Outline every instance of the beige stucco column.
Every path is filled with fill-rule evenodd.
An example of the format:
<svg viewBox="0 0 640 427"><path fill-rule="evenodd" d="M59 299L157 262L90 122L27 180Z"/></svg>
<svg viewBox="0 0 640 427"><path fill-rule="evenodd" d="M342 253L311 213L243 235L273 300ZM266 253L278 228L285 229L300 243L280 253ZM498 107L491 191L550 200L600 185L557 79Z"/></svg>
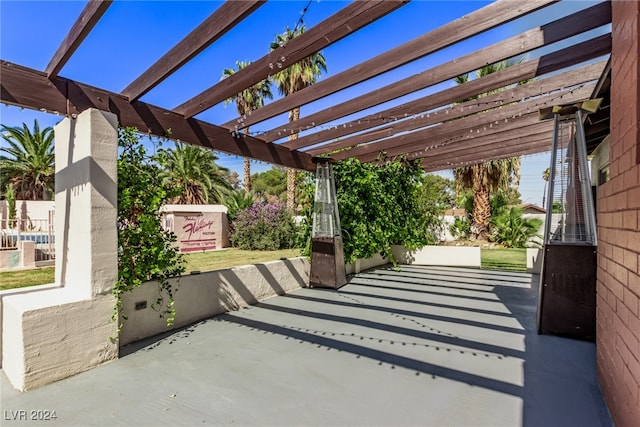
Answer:
<svg viewBox="0 0 640 427"><path fill-rule="evenodd" d="M55 126L55 161L56 165L55 188L55 205L56 254L61 255L56 257L56 282L85 298L109 293L117 277L117 231L115 226L117 213L117 119L115 115L90 108L79 115L77 119L66 119Z"/></svg>
<svg viewBox="0 0 640 427"><path fill-rule="evenodd" d="M114 301L110 291L117 277L117 120L115 115L90 108L75 118L66 118L55 127L56 177L56 217L55 221L56 251L56 283L58 288L3 297L2 367L14 387L23 390L34 388L84 371L118 357L118 345L109 338L115 336L116 324L110 321Z"/></svg>

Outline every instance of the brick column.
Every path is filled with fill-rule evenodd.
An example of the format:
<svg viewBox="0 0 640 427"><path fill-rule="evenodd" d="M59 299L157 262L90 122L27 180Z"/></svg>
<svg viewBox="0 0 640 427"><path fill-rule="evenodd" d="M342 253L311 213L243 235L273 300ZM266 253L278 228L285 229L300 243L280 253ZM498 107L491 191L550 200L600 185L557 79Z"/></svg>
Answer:
<svg viewBox="0 0 640 427"><path fill-rule="evenodd" d="M597 331L597 366L599 379L608 405L617 427L638 426L640 422L640 196L640 145L639 141L640 107L640 88L638 81L640 1L612 1L613 24L610 159L610 181L598 189L598 229L599 237L598 260Z"/></svg>

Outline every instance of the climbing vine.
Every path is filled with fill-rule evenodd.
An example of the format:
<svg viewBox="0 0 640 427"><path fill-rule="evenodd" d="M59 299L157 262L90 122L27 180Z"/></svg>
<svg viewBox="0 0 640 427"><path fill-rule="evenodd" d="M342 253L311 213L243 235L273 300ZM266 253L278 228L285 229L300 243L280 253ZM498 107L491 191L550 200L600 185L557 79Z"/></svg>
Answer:
<svg viewBox="0 0 640 427"><path fill-rule="evenodd" d="M175 285L170 279L181 275L185 270L184 261L176 245L176 235L162 227L162 219L159 209L170 198L176 195L179 188L163 183L159 167L147 154L146 150L134 128L120 128L118 139L120 152L118 164L118 278L111 293L117 298L111 320L126 319L126 315L122 311L122 294L138 287L146 281L153 280L158 283L158 298L152 307L160 312L160 317L166 317L167 325L172 325L175 318L174 297Z"/></svg>

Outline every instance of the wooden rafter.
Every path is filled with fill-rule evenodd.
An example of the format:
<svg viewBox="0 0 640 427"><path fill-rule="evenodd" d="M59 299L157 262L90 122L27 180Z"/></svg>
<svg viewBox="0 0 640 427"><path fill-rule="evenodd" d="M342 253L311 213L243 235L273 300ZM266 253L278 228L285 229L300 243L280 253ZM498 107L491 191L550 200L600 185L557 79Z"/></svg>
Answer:
<svg viewBox="0 0 640 427"><path fill-rule="evenodd" d="M362 130L382 124L391 122L395 119L422 113L441 106L450 104L479 93L483 93L521 81L530 79L586 61L610 52L611 46L610 35L604 35L595 39L581 43L575 46L563 49L524 63L515 65L506 69L446 90L352 121L336 128L319 132L299 138L302 142L292 141L280 144L290 149L299 148L337 138ZM334 143L322 153L351 145L347 139ZM601 65L584 67L584 75L592 76ZM572 73L567 76L575 79L566 81L577 82L581 80ZM320 154L320 150L314 151L315 155ZM558 81L559 86L563 85Z"/></svg>
<svg viewBox="0 0 640 427"><path fill-rule="evenodd" d="M226 1L198 26L128 86L121 93L132 101L136 100L152 89L183 65L205 49L266 2L266 0L247 0L243 1Z"/></svg>
<svg viewBox="0 0 640 427"><path fill-rule="evenodd" d="M607 24L611 22L611 11L610 4L605 2L523 33L519 35L457 59L440 65L340 104L307 116L295 122L271 130L261 135L263 140L270 142L307 129L363 110L448 80L460 75L506 59L526 53L533 50Z"/></svg>
<svg viewBox="0 0 640 427"><path fill-rule="evenodd" d="M428 172L455 168L472 164L481 163L492 160L540 153L551 150L552 130L549 131L528 135L525 140L518 138L503 140L500 145L494 145L485 150L475 150L472 148L457 152L453 155L444 156L440 159L432 158L421 158L424 169Z"/></svg>
<svg viewBox="0 0 640 427"><path fill-rule="evenodd" d="M587 59L582 57L582 53L572 48L567 48L535 60L516 65L505 70L423 97L407 103L403 104L338 125L332 128L301 137L295 140L285 142L280 145L292 149L298 149L333 140L387 123L391 123L401 118L423 113L436 108L454 103L472 96L519 82L537 77L550 72L556 71ZM339 140L329 145L325 145L326 150L321 151L321 146L316 153L324 153L349 146ZM610 50L610 46L605 42L600 46L588 46L595 48L588 52L596 54ZM577 82L575 73L569 73L566 81ZM595 70L584 68L585 74L590 74ZM564 83L557 81L557 87L562 87ZM503 94L509 94L511 91L504 91ZM539 82L547 82L546 79ZM553 90L549 86L547 90Z"/></svg>
<svg viewBox="0 0 640 427"><path fill-rule="evenodd" d="M371 78L464 40L468 38L533 12L554 3L559 0L537 0L525 2L498 1L440 27L415 39L308 87L286 97L280 99L252 112L251 116L238 118L223 124L222 126L232 129L238 124L242 127L246 127L270 118L299 106L304 105Z"/></svg>
<svg viewBox="0 0 640 427"><path fill-rule="evenodd" d="M45 72L50 79L56 76L82 42L98 22L114 0L90 0L85 7L47 66Z"/></svg>
<svg viewBox="0 0 640 427"><path fill-rule="evenodd" d="M350 4L342 10L269 54L255 61L245 68L224 79L215 85L177 107L173 110L187 117L191 117L265 79L278 70L276 64L283 66L289 66L301 60L348 35L405 4L408 0L362 0Z"/></svg>
<svg viewBox="0 0 640 427"><path fill-rule="evenodd" d="M446 108L429 113L422 112L420 116L415 115L410 119L394 122L390 125L333 142L305 151L313 156L329 153L332 151L367 143L401 133L440 123L444 120L450 121L504 105L533 97L538 97L550 92L556 93L556 97L561 97L562 93L557 93L559 87L569 82L578 86L598 78L602 71L604 62L600 62L544 79L533 81L527 84L489 95L478 100L467 101L452 107Z"/></svg>
<svg viewBox="0 0 640 427"><path fill-rule="evenodd" d="M44 73L3 61L1 63L0 100L7 104L21 107L41 109L58 114L75 115L89 108L95 108L116 114L120 125L136 127L139 131L229 153L299 169L315 170L310 156L304 153L293 152L273 144L268 144L256 138L239 134L231 135L227 129L194 119L186 119L177 113L140 101L131 102L122 95L59 77L49 79Z"/></svg>
<svg viewBox="0 0 640 427"><path fill-rule="evenodd" d="M477 153L502 146L508 146L507 141L512 141L519 140L523 143L532 135L548 132L553 129L553 123L547 122L540 122L536 116L536 112L526 117L520 118L508 123L504 126L489 132L479 133L472 136L468 135L456 135L445 141L438 141L439 145L433 141L427 142L434 145L420 149L413 151L410 149L403 153L410 161L419 158L429 158L439 160L446 158L457 160L461 152L472 151Z"/></svg>

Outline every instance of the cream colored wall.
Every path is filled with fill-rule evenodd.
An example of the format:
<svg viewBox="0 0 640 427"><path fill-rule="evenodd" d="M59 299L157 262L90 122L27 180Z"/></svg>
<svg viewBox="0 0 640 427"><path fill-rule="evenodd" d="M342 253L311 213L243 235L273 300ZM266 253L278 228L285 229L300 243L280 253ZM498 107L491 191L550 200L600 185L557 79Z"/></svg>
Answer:
<svg viewBox="0 0 640 427"><path fill-rule="evenodd" d="M109 294L117 276L117 232L116 227L117 181L117 118L112 114L90 109L80 113L76 119L66 118L54 128L56 141L56 282L57 288L2 296L2 368L10 382L19 390L28 390L73 375L117 358L118 346L110 338L115 336L117 324L110 321L115 299Z"/></svg>
<svg viewBox="0 0 640 427"><path fill-rule="evenodd" d="M309 284L309 261L305 258L295 258L184 276L180 279L175 297L176 316L174 325L168 329L165 319L161 319L158 312L151 307L159 295L157 283L149 282L129 293L123 295L123 312L128 318L123 325L120 338L120 345L125 345L131 342L184 326L220 313L238 309L276 295L281 295ZM146 303L146 308L138 310L134 309L138 303Z"/></svg>
<svg viewBox="0 0 640 427"><path fill-rule="evenodd" d="M481 264L481 252L479 247L432 246L425 246L416 250L409 251L402 246L392 246L392 251L398 263L403 264L428 265L439 266L448 266L471 267L480 268Z"/></svg>

